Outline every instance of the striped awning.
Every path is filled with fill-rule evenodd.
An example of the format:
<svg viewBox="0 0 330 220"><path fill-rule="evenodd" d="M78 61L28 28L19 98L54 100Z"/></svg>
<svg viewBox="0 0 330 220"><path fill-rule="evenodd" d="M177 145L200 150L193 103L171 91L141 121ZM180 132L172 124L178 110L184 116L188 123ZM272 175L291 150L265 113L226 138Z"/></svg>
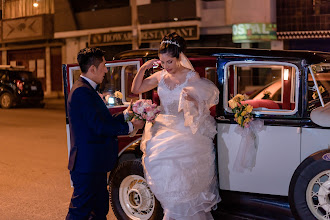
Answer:
<svg viewBox="0 0 330 220"><path fill-rule="evenodd" d="M277 36L278 40L293 39L304 39L323 38L330 38L330 30L320 30L318 31L299 31L281 32L277 32Z"/></svg>

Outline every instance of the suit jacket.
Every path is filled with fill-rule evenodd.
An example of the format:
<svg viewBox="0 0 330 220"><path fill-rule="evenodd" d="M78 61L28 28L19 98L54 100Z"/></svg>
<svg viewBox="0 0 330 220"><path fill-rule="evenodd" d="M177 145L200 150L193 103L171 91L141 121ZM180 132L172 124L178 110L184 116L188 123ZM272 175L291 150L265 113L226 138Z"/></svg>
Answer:
<svg viewBox="0 0 330 220"><path fill-rule="evenodd" d="M118 155L118 142L117 135L128 134L129 128L127 123L125 122L123 114L120 114L115 117L112 116L101 98L91 85L84 79L80 77L74 84L68 98L68 111L71 145L68 168L72 171L77 171L82 173L101 172L107 172L111 170L116 162Z"/></svg>

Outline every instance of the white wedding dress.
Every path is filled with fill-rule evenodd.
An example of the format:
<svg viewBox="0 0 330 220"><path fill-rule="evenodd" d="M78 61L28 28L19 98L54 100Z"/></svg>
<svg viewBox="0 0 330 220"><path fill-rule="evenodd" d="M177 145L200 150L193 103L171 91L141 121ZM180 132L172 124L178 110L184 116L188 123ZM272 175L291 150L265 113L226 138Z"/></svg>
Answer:
<svg viewBox="0 0 330 220"><path fill-rule="evenodd" d="M215 156L213 140L216 131L215 120L210 114L209 108L218 103L219 92L216 86L210 81L196 77L197 72L191 71L187 74L186 81L172 89L168 87L164 80L164 76L169 73L162 69L161 78L158 85L158 92L161 102L162 112L158 115L154 124L148 123L146 125L141 144L141 149L144 154L142 158L145 173L145 177L150 188L156 197L160 202L164 210L164 219L187 220L200 220L213 219L210 212L220 200L215 169ZM184 98L187 93L197 101L198 106Z"/></svg>

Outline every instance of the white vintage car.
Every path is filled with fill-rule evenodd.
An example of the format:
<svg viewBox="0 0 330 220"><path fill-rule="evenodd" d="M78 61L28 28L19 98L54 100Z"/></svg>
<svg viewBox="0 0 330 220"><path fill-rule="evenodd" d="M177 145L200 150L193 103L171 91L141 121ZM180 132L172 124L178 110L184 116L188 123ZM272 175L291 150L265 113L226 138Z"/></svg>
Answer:
<svg viewBox="0 0 330 220"><path fill-rule="evenodd" d="M330 219L330 105L329 101L330 81L330 53L299 51L280 51L227 48L191 48L186 51L188 57L200 75L213 81L218 87L220 91L219 103L213 111L217 121L216 147L220 193L222 200L214 213L215 219L232 219L234 215L236 219ZM109 189L111 206L118 219L162 219L162 208L145 181L141 161L142 154L139 148L141 137L141 133L135 137L123 136L119 137L119 157L117 165L109 177ZM150 98L157 102L157 95L155 91L136 96L130 92L132 80L138 69L147 59L157 58L157 50L144 49L120 53L111 61L106 64L109 69L104 82L101 86L109 99L109 110L113 113L126 107L131 99ZM240 172L234 171L234 162L245 143L241 134L237 133L238 125L234 119L234 115L228 105L228 101L237 94L245 94L250 97L244 103L252 105L254 121L262 121L263 125L260 130L254 132L253 143L257 152L253 158L253 166ZM79 67L75 65L63 65L63 73L66 97L74 81L79 75ZM116 90L123 94L122 100L112 99ZM155 71L161 68L155 66Z"/></svg>

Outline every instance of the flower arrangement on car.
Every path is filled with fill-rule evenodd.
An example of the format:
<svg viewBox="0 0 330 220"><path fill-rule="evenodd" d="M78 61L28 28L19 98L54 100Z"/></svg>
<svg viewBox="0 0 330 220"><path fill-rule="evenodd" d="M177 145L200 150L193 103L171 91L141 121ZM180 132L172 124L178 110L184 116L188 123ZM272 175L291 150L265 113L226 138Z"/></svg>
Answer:
<svg viewBox="0 0 330 220"><path fill-rule="evenodd" d="M133 114L127 119L130 120L133 118L134 118L148 122L154 123L157 116L160 112L160 106L156 106L158 105L154 103L152 103L152 100L146 99L141 99L132 104L132 108ZM134 136L136 134L137 130L133 129L135 130L130 134L130 136Z"/></svg>
<svg viewBox="0 0 330 220"><path fill-rule="evenodd" d="M317 99L319 97L318 94L317 90L315 90L312 95L313 100L314 99ZM320 92L320 94L324 93L325 91L324 87L323 86L319 86L318 88Z"/></svg>
<svg viewBox="0 0 330 220"><path fill-rule="evenodd" d="M243 101L247 99L247 97L246 95L238 94L237 95L228 101L229 106L232 110L233 113L235 113L235 120L242 128L249 127L249 122L253 120L251 112L252 112L253 108L254 107L248 104L242 104L242 100Z"/></svg>

